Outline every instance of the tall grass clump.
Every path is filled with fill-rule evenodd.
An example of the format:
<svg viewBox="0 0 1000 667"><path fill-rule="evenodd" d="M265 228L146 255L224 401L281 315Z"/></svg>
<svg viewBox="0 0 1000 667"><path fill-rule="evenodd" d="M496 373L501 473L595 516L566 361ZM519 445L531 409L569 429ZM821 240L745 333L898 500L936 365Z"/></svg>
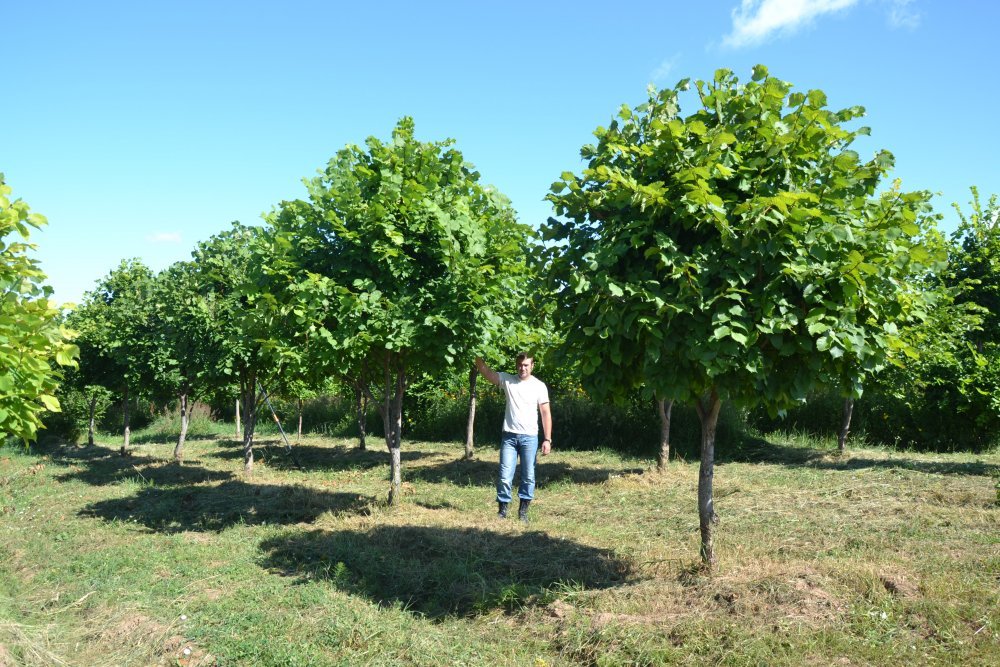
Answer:
<svg viewBox="0 0 1000 667"><path fill-rule="evenodd" d="M179 407L173 406L157 414L141 433L137 433L133 438L137 443L160 442L168 442L176 439L181 429L181 418ZM220 436L230 437L234 434L232 425L213 419L210 406L200 402L194 402L188 424L187 438L208 438Z"/></svg>

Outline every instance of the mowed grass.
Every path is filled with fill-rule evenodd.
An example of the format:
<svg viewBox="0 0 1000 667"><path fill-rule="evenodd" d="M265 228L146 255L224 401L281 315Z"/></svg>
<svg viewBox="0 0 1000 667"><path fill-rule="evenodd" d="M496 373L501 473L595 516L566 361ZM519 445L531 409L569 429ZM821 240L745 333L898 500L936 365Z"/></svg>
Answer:
<svg viewBox="0 0 1000 667"><path fill-rule="evenodd" d="M358 451L350 441L306 437L296 448L300 470L272 439L250 478L244 477L238 443L223 439L189 440L184 464L171 463L172 442L138 445L130 458L117 456L117 441L94 447L62 445L31 453L11 447L0 450L0 665L660 665L1000 664L1000 511L997 488L999 455L929 455L860 448L838 458L829 443L790 437L746 441L736 454L721 441L715 477L718 569L711 576L698 569L697 461L674 462L665 473L655 472L654 461L605 452L556 451L538 465L539 487L530 525L495 518L496 448L480 447L477 461L461 461L462 444L403 443L404 502L397 508L386 507L388 456L372 438L370 451Z"/></svg>

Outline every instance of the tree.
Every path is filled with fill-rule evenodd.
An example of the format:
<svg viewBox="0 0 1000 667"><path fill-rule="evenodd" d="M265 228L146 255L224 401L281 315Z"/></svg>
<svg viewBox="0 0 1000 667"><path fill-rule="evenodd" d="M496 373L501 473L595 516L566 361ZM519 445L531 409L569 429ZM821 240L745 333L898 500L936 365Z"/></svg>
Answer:
<svg viewBox="0 0 1000 667"><path fill-rule="evenodd" d="M232 228L199 244L194 254L202 300L198 308L203 308L210 331L207 358L211 358L206 379L216 390L236 382L242 406L244 473L252 475L254 459L253 446L258 407L262 398L260 387L281 376L284 366L298 358L295 346L287 343L292 335L290 315L283 300L289 278L280 272L281 263L268 232L263 228L246 226L234 221Z"/></svg>
<svg viewBox="0 0 1000 667"><path fill-rule="evenodd" d="M151 270L138 259L122 260L119 266L98 282L94 289L85 293L79 312L74 314L73 322L79 329L88 355L97 355L98 359L88 359L87 364L100 374L102 383L121 397L123 409L123 443L120 453L127 454L130 446L131 422L130 404L136 393L153 385L157 374L162 367L158 359L158 352L148 333L148 323L152 316L152 293L154 276Z"/></svg>
<svg viewBox="0 0 1000 667"><path fill-rule="evenodd" d="M741 84L729 70L719 70L712 81L695 83L701 107L689 117L680 116L680 95L689 88L687 80L663 92L650 88L648 102L634 109L623 106L615 122L594 132L599 142L580 151L588 163L581 176L566 171L548 195L557 212L544 229L551 287L562 306L555 313L566 333L565 345L580 355L582 380L590 392L602 396L644 387L648 395L693 403L701 422L701 461L698 495L702 561L710 568L715 562L711 529L717 521L712 494L715 430L722 401L766 405L773 413L804 399L809 389L826 384L861 394L863 378L884 366L888 352L902 346L894 320L916 298L903 279L936 258L915 240L926 221L927 193L875 192L894 160L885 150L866 162L848 146L868 128L846 129L843 125L863 115L861 106L831 112L821 90L798 93L757 65L750 83Z"/></svg>
<svg viewBox="0 0 1000 667"><path fill-rule="evenodd" d="M222 354L217 341L213 339L211 324L204 297L200 292L198 268L193 262L177 262L158 274L155 281L153 296L153 319L148 325L149 336L154 339L156 353L159 358L159 382L164 390L178 399L181 425L173 456L175 461L181 461L194 402L207 388L206 376Z"/></svg>
<svg viewBox="0 0 1000 667"><path fill-rule="evenodd" d="M496 308L502 294L512 291L524 264L528 229L517 222L507 199L494 189L480 184L479 175L449 141L429 143L415 140L413 119L403 118L394 129L391 143L369 137L365 149L351 145L338 152L319 176L306 182L310 201L284 202L268 220L274 225L279 242L302 275L294 288L298 297L297 317L316 343L326 345L327 367L344 374L377 405L383 420L390 457L390 505L399 500L401 485L400 454L403 420L403 399L409 379L419 373L436 374L458 362L468 363L479 341L508 313Z"/></svg>
<svg viewBox="0 0 1000 667"><path fill-rule="evenodd" d="M39 228L47 222L43 216L31 212L27 204L20 199L10 200L11 189L0 172L0 418L0 435L19 437L26 443L36 438L37 431L42 425L41 416L46 412L57 412L61 409L55 392L62 374L58 367L75 366L79 348L69 342L74 336L72 331L62 326L62 313L51 299L52 288L44 284L46 277L36 261L26 254L36 246L28 242L31 228Z"/></svg>

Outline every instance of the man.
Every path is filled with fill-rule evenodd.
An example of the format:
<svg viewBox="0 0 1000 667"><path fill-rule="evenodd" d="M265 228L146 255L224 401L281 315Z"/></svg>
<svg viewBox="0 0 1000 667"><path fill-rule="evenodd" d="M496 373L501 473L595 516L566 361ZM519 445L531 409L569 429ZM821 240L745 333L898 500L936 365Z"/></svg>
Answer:
<svg viewBox="0 0 1000 667"><path fill-rule="evenodd" d="M520 458L520 482L518 492L520 502L518 516L521 521L527 523L529 506L534 497L535 479L535 460L539 445L538 438L538 415L541 414L544 439L540 442L543 457L551 451L551 436L552 424L547 386L532 375L534 357L521 352L516 359L517 375L494 371L478 356L475 361L478 371L490 382L501 387L506 395L506 405L500 449L500 462L497 488L498 518L506 519L512 497L511 491L515 468Z"/></svg>

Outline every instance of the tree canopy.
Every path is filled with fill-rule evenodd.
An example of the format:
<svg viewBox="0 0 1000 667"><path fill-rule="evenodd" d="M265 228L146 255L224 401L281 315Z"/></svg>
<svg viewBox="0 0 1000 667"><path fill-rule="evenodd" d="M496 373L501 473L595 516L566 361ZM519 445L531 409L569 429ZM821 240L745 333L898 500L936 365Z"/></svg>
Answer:
<svg viewBox="0 0 1000 667"><path fill-rule="evenodd" d="M829 112L822 91L796 92L758 65L752 82L742 86L728 70L720 70L713 81L695 83L702 108L682 118L678 101L689 82L656 93L634 110L624 107L610 127L596 130L598 142L580 151L589 164L581 176L566 172L549 195L558 215L545 228L552 283L565 307L555 312L567 331L567 345L583 354L582 375L597 394L642 384L664 396L692 402L713 388L729 399L785 407L819 384L845 385L859 391L863 373L884 365L887 352L900 344L894 320L914 301L904 277L939 259L914 240L927 224L927 192L905 193L893 188L879 195L878 187L894 160L885 150L866 162L848 146L868 128L846 129L843 125L864 114L861 106Z"/></svg>

